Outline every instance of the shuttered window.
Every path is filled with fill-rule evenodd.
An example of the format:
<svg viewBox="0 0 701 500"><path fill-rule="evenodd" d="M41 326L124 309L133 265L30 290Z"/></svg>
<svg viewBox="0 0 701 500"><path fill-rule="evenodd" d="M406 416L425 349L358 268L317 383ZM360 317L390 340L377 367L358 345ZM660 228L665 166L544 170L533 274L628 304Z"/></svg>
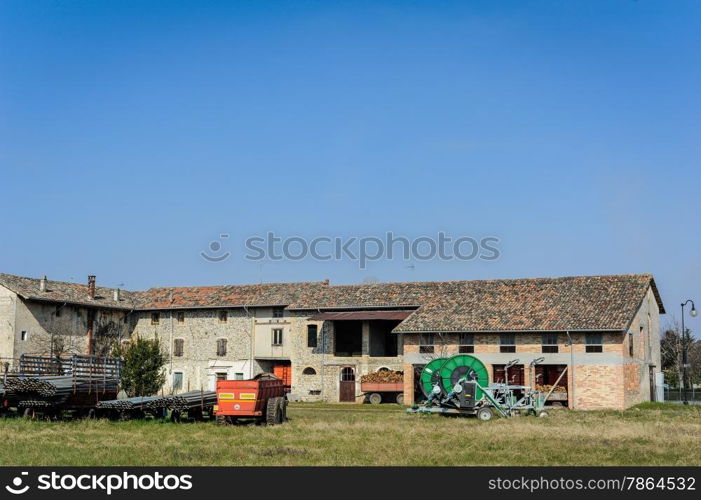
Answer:
<svg viewBox="0 0 701 500"><path fill-rule="evenodd" d="M216 348L217 356L225 356L227 353L227 339L218 339L217 341Z"/></svg>
<svg viewBox="0 0 701 500"><path fill-rule="evenodd" d="M182 339L174 339L173 354L174 356L178 357L182 357L184 354L184 340Z"/></svg>

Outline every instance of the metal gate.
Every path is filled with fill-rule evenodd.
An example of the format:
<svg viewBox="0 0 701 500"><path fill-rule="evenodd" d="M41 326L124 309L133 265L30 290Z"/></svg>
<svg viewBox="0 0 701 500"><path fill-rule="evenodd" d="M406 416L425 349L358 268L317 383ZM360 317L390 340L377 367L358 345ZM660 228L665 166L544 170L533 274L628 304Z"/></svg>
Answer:
<svg viewBox="0 0 701 500"><path fill-rule="evenodd" d="M343 367L340 373L339 392L339 402L355 402L355 397L356 384L355 381L355 371L353 367Z"/></svg>

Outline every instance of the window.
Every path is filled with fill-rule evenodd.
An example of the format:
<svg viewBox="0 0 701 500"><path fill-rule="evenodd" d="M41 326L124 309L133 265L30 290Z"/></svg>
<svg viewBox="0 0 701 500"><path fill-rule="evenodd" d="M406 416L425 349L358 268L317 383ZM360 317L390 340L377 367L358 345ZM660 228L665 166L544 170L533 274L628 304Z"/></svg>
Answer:
<svg viewBox="0 0 701 500"><path fill-rule="evenodd" d="M558 353L559 350L558 345L558 334L551 334L547 333L542 335L542 353Z"/></svg>
<svg viewBox="0 0 701 500"><path fill-rule="evenodd" d="M284 308L278 307L272 309L272 317L276 319L283 318L284 314Z"/></svg>
<svg viewBox="0 0 701 500"><path fill-rule="evenodd" d="M62 311L62 307L64 306L56 306L55 315L57 317L61 317Z"/></svg>
<svg viewBox="0 0 701 500"><path fill-rule="evenodd" d="M602 335L598 333L589 333L585 335L585 340L586 344L585 351L588 353L599 353L603 351L602 344Z"/></svg>
<svg viewBox="0 0 701 500"><path fill-rule="evenodd" d="M461 333L459 339L459 353L474 353L474 334L468 333Z"/></svg>
<svg viewBox="0 0 701 500"><path fill-rule="evenodd" d="M173 372L173 379L172 386L173 390L181 390L183 386L183 373L181 372Z"/></svg>
<svg viewBox="0 0 701 500"><path fill-rule="evenodd" d="M126 324L129 322L129 314L131 313L126 313L123 318L123 323Z"/></svg>
<svg viewBox="0 0 701 500"><path fill-rule="evenodd" d="M308 325L307 328L307 341L308 347L312 348L316 348L317 346L317 325Z"/></svg>
<svg viewBox="0 0 701 500"><path fill-rule="evenodd" d="M628 344L629 350L629 355L630 357L634 357L634 341L633 334L631 331L628 335L628 340L629 346Z"/></svg>
<svg viewBox="0 0 701 500"><path fill-rule="evenodd" d="M218 381L223 380L227 380L227 373L225 372L216 372L215 374L217 382Z"/></svg>
<svg viewBox="0 0 701 500"><path fill-rule="evenodd" d="M283 330L280 328L276 328L272 330L272 345L277 346L281 346L283 343Z"/></svg>
<svg viewBox="0 0 701 500"><path fill-rule="evenodd" d="M435 349L434 344L434 338L433 333L424 333L420 337L419 353L434 353Z"/></svg>
<svg viewBox="0 0 701 500"><path fill-rule="evenodd" d="M159 325L160 321L160 314L156 312L155 313L151 313L151 325Z"/></svg>
<svg viewBox="0 0 701 500"><path fill-rule="evenodd" d="M217 340L216 347L217 356L225 356L227 353L227 339L222 338Z"/></svg>
<svg viewBox="0 0 701 500"><path fill-rule="evenodd" d="M177 357L182 357L184 354L184 340L182 339L174 339L174 342L173 355Z"/></svg>
<svg viewBox="0 0 701 500"><path fill-rule="evenodd" d="M219 324L220 323L227 323L228 317L228 311L224 310L220 310L218 313Z"/></svg>
<svg viewBox="0 0 701 500"><path fill-rule="evenodd" d="M303 370L303 375L316 375L316 371L315 369L311 367L308 367Z"/></svg>
<svg viewBox="0 0 701 500"><path fill-rule="evenodd" d="M236 372L238 373L235 373L234 380L243 380L244 378L244 374L240 372Z"/></svg>
<svg viewBox="0 0 701 500"><path fill-rule="evenodd" d="M181 325L185 323L185 313L181 311L177 313L177 322L180 326Z"/></svg>
<svg viewBox="0 0 701 500"><path fill-rule="evenodd" d="M28 339L28 331L24 330L22 330L20 336L20 340L25 341Z"/></svg>
<svg viewBox="0 0 701 500"><path fill-rule="evenodd" d="M516 343L514 334L500 334L500 353L516 353Z"/></svg>

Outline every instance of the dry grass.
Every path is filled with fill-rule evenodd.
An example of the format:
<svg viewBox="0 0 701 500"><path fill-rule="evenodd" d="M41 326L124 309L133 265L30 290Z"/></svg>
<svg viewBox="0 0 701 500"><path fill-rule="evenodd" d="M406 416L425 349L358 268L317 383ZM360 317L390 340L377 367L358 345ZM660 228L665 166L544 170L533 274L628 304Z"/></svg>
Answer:
<svg viewBox="0 0 701 500"><path fill-rule="evenodd" d="M0 465L563 465L701 465L701 407L648 404L622 412L571 412L564 410L552 412L549 418L526 417L479 422L473 419L407 414L396 406L296 404L290 407L290 422L278 427L246 426L218 427L212 423L176 424L151 421L114 422L104 421L48 422L7 419L0 421L0 438L3 444L0 454Z"/></svg>

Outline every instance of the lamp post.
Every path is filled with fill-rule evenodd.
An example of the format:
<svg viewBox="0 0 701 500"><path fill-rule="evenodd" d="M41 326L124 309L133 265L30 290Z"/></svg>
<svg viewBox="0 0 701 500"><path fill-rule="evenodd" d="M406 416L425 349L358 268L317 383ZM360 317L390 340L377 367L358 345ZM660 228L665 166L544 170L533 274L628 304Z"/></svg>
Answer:
<svg viewBox="0 0 701 500"><path fill-rule="evenodd" d="M681 313L682 330L681 334L682 346L682 372L684 391L684 399L683 404L688 405L688 380L687 376L688 358L688 352L690 340L690 336L686 331L684 324L684 307L689 303L691 303L691 307L690 314L692 317L696 317L698 313L696 309L693 300L689 299L681 304L682 314Z"/></svg>

